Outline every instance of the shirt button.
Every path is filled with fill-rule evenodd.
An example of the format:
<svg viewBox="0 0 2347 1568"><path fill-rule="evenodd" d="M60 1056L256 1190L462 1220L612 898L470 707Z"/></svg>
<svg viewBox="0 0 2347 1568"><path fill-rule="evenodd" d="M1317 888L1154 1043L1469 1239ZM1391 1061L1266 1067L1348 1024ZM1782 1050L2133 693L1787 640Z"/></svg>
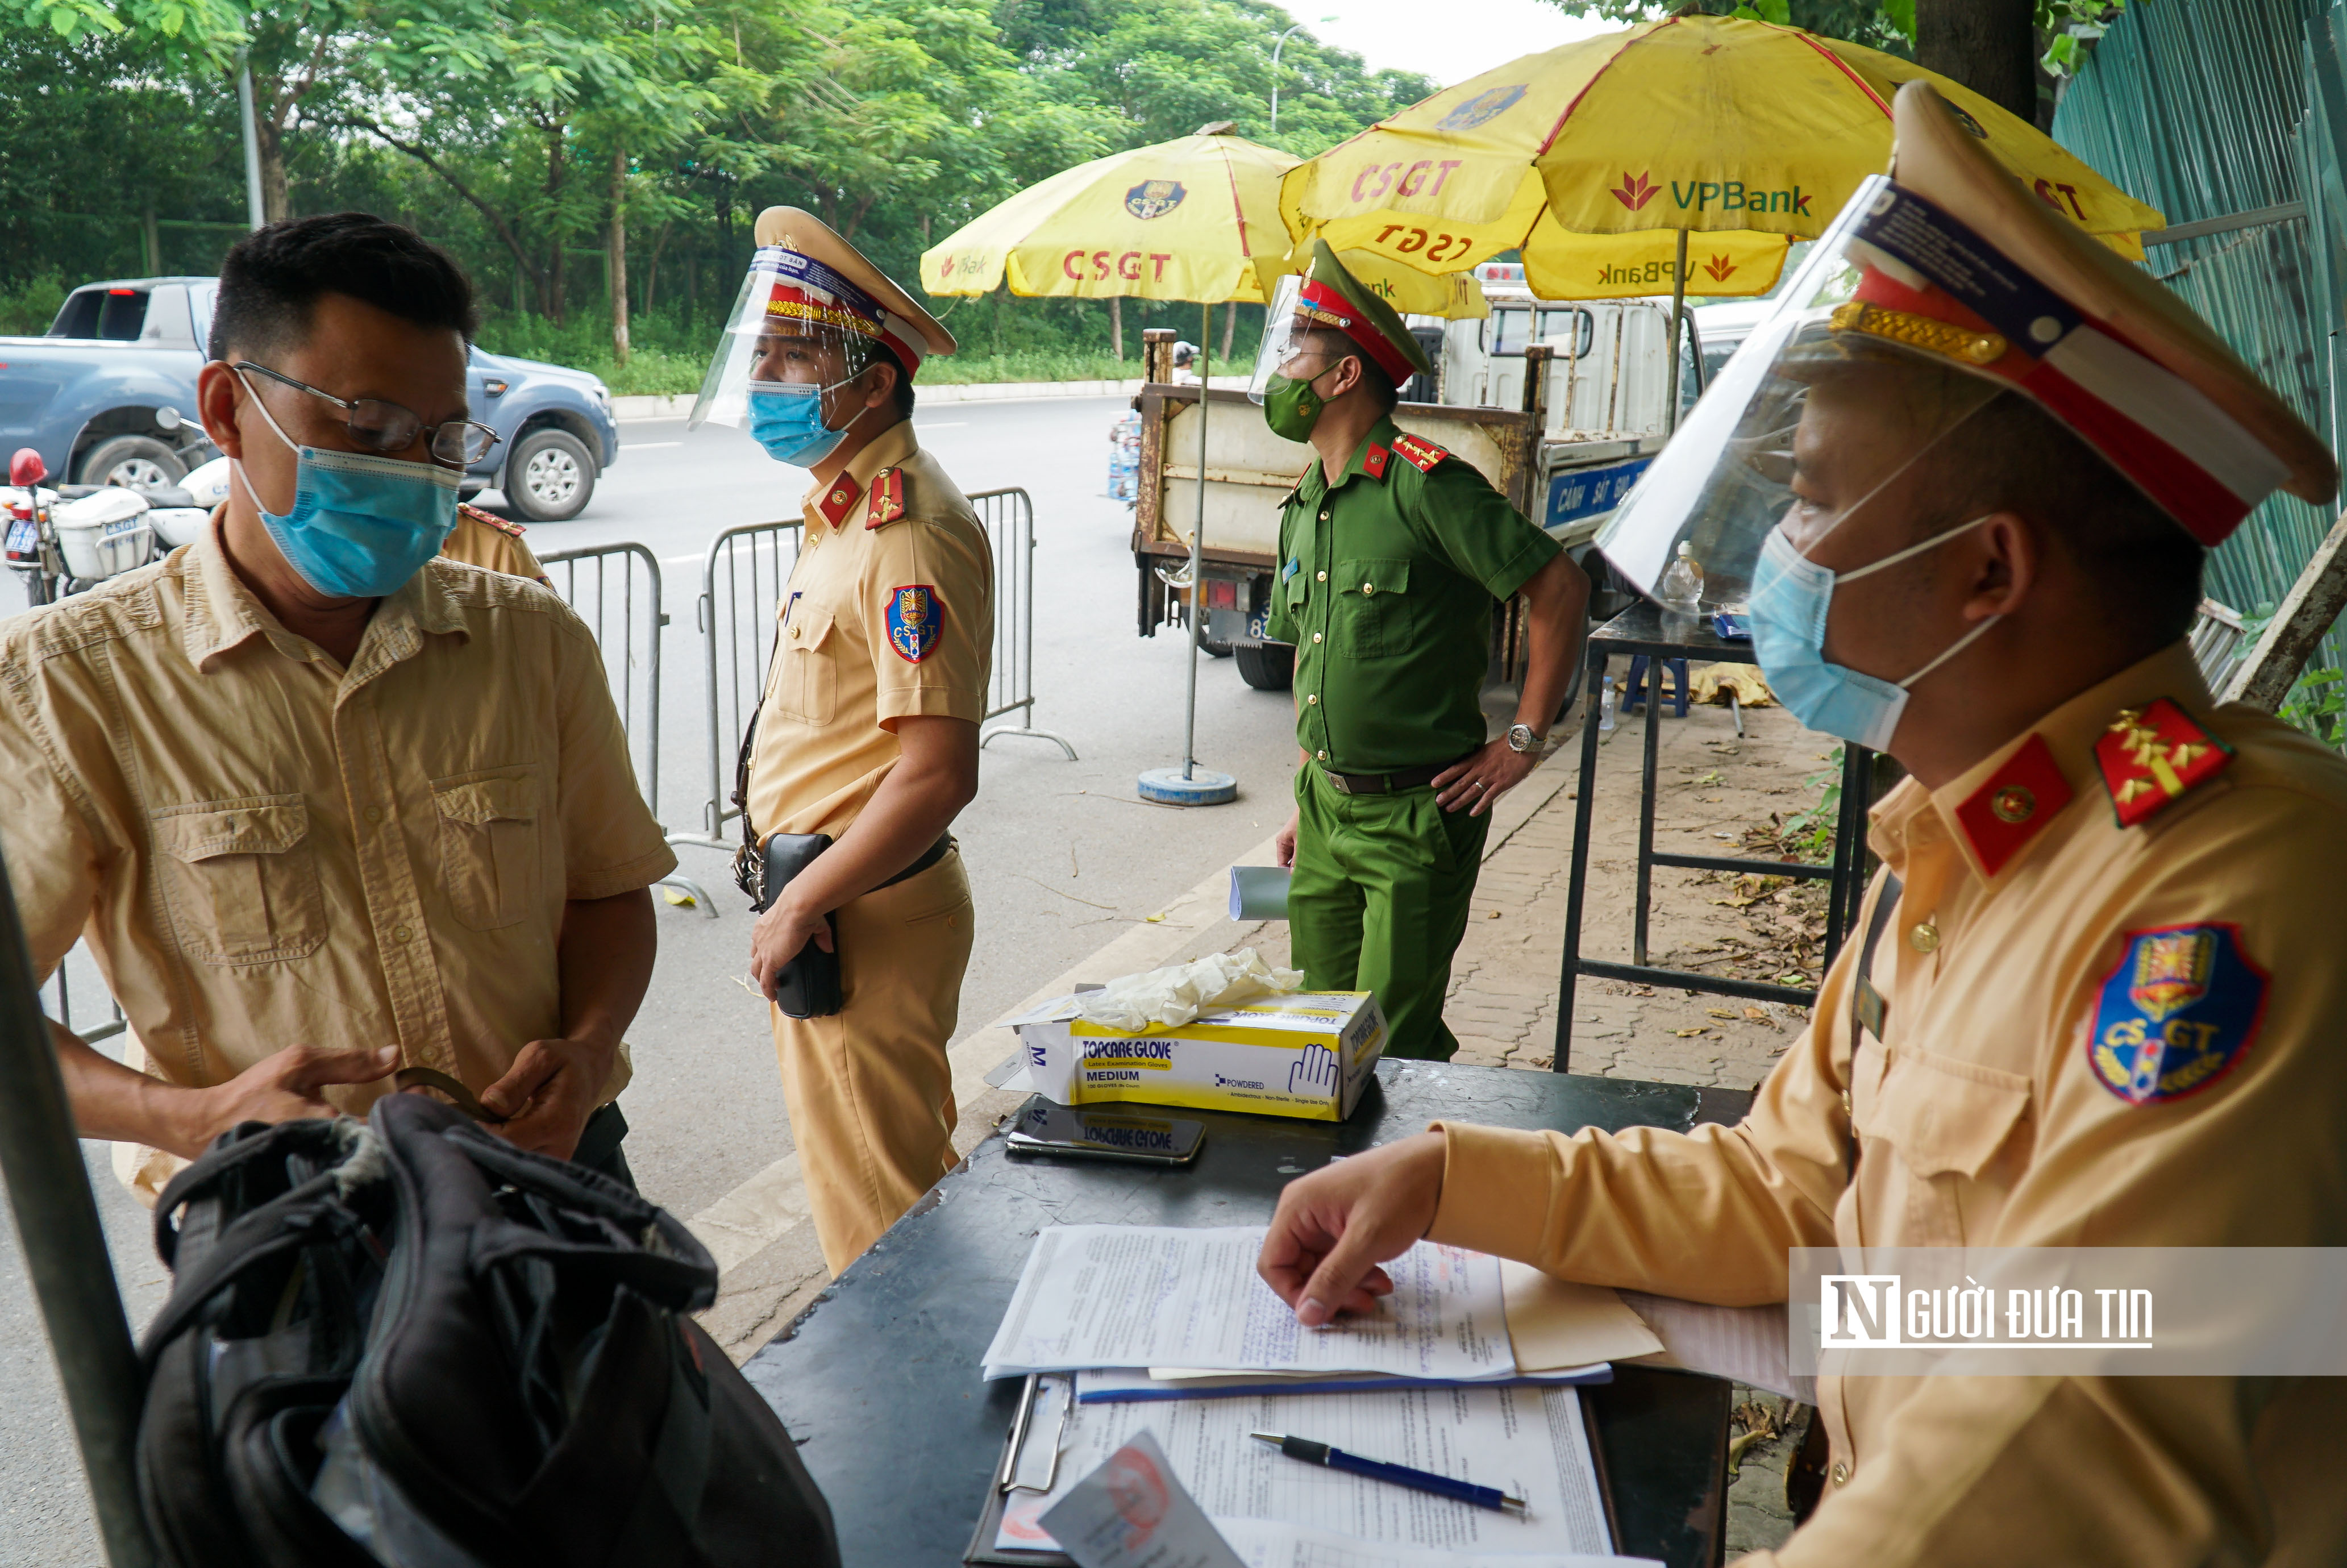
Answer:
<svg viewBox="0 0 2347 1568"><path fill-rule="evenodd" d="M1830 1471L1830 1479L1836 1487L1846 1485L1850 1478L1850 1468L1846 1462L1837 1460Z"/></svg>
<svg viewBox="0 0 2347 1568"><path fill-rule="evenodd" d="M1307 705L1317 705L1317 693L1307 695Z"/></svg>
<svg viewBox="0 0 2347 1568"><path fill-rule="evenodd" d="M1316 753L1316 756L1317 760L1326 762L1327 755L1327 750L1322 750Z"/></svg>
<svg viewBox="0 0 2347 1568"><path fill-rule="evenodd" d="M395 943L405 944L412 939L412 931L407 926L401 925L394 927L392 935Z"/></svg>
<svg viewBox="0 0 2347 1568"><path fill-rule="evenodd" d="M1318 515L1319 520L1324 521L1328 520L1330 515L1329 510L1324 508Z"/></svg>
<svg viewBox="0 0 2347 1568"><path fill-rule="evenodd" d="M1327 576L1327 570L1321 570L1317 573L1316 580L1326 582Z"/></svg>
<svg viewBox="0 0 2347 1568"><path fill-rule="evenodd" d="M384 813L380 807L369 805L364 812L365 819L371 824L378 824L383 820Z"/></svg>
<svg viewBox="0 0 2347 1568"><path fill-rule="evenodd" d="M1313 641L1317 644L1323 641L1323 634L1318 631L1315 631L1313 635Z"/></svg>
<svg viewBox="0 0 2347 1568"><path fill-rule="evenodd" d="M1913 927L1909 935L1910 945L1917 953L1927 954L1933 952L1939 944L1940 934L1934 923L1926 921Z"/></svg>
<svg viewBox="0 0 2347 1568"><path fill-rule="evenodd" d="M1369 581L1365 581L1362 586L1362 591L1365 596L1373 595L1376 590L1374 583Z"/></svg>

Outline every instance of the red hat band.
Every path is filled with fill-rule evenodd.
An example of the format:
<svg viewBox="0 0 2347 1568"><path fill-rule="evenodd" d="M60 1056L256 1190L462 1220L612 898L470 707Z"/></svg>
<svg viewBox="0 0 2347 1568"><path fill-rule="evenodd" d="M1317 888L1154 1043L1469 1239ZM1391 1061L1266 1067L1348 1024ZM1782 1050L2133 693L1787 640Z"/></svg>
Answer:
<svg viewBox="0 0 2347 1568"><path fill-rule="evenodd" d="M2214 548L2289 476L2283 461L2198 389L2042 284L1968 227L1919 197L1893 187L1885 190L1858 225L1851 252L1862 268L1855 297L1832 313L1834 329L1881 337L1971 365L2029 395L2117 468L2205 546Z"/></svg>
<svg viewBox="0 0 2347 1568"><path fill-rule="evenodd" d="M1398 386L1409 382L1417 372L1409 360L1337 291L1313 279L1303 282L1298 295L1300 306L1318 324L1338 330L1364 350Z"/></svg>

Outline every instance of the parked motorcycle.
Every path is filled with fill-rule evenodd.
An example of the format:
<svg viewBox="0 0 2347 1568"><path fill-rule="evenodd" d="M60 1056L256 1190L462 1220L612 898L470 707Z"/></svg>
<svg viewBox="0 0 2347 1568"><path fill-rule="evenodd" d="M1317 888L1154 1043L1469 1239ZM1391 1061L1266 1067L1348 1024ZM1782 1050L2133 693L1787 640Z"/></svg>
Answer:
<svg viewBox="0 0 2347 1568"><path fill-rule="evenodd" d="M53 602L146 564L162 548L191 541L210 513L182 487L159 487L137 489L116 486L45 486L46 466L36 449L21 448L11 459L8 487L0 488L0 508L6 512L5 561L23 579L28 603L36 606Z"/></svg>

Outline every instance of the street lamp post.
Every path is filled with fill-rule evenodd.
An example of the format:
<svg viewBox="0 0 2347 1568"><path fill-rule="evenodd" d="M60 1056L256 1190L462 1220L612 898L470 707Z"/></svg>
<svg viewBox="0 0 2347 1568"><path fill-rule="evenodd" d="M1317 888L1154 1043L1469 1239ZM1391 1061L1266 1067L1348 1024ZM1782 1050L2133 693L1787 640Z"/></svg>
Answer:
<svg viewBox="0 0 2347 1568"><path fill-rule="evenodd" d="M1277 36L1272 56L1272 81L1270 99L1269 130L1275 135L1277 128L1279 83L1278 73L1281 50L1286 38L1306 26L1305 23L1298 23L1291 26ZM1324 24L1336 20L1335 16L1325 16L1319 19Z"/></svg>

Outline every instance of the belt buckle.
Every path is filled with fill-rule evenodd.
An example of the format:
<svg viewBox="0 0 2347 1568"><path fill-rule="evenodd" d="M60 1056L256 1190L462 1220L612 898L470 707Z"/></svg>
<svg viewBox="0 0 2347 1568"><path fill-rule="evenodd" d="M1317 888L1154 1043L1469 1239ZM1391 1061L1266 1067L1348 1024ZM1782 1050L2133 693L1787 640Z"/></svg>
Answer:
<svg viewBox="0 0 2347 1568"><path fill-rule="evenodd" d="M1333 788L1341 794L1349 796L1354 793L1346 776L1331 771L1327 774Z"/></svg>

